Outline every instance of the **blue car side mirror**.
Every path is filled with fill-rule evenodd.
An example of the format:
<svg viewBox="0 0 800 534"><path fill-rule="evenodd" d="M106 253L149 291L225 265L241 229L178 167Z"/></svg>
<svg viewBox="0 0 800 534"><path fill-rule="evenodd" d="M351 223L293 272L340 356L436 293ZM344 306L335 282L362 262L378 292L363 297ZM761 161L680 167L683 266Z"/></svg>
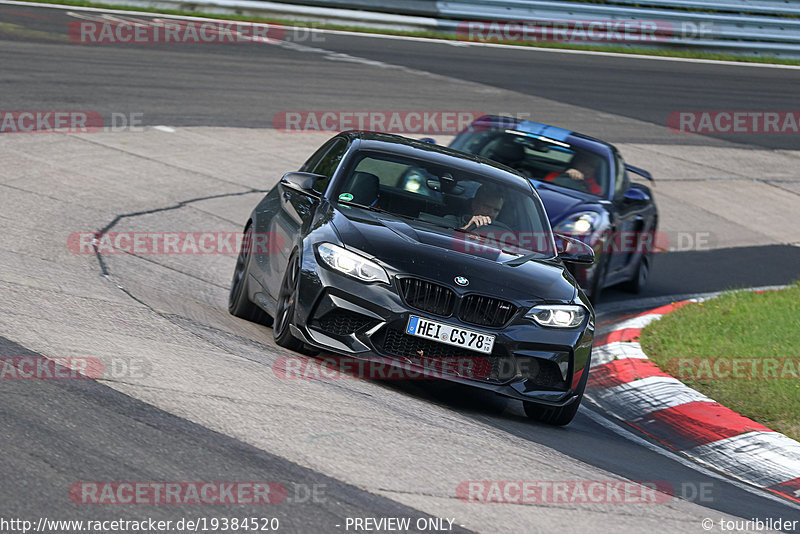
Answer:
<svg viewBox="0 0 800 534"><path fill-rule="evenodd" d="M639 188L631 187L625 192L624 196L624 200L629 202L636 203L646 203L650 201L650 197L647 192Z"/></svg>

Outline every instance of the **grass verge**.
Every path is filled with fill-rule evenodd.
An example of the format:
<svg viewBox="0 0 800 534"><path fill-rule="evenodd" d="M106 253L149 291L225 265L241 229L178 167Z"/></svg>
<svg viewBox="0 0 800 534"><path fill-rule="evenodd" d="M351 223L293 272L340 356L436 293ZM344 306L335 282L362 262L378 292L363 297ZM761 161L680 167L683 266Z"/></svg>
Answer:
<svg viewBox="0 0 800 534"><path fill-rule="evenodd" d="M725 406L796 440L800 440L800 281L784 290L759 293L745 291L729 293L702 303L689 304L650 324L643 330L640 341L644 352L663 370Z"/></svg>
<svg viewBox="0 0 800 534"><path fill-rule="evenodd" d="M292 20L236 15L205 13L193 11L149 8L108 3L100 3L81 0L19 0L25 2L84 7L91 7L183 16L190 16L204 18L279 24L287 26L307 27L345 31L391 35L396 35L454 41L460 40L458 36L448 33L429 31L405 31ZM679 49L655 49L608 45L579 45L564 43L505 41L490 41L493 43L535 48L561 49L606 52L634 55L641 55L750 63L761 63L781 65L800 65L800 60L770 56L757 57Z"/></svg>

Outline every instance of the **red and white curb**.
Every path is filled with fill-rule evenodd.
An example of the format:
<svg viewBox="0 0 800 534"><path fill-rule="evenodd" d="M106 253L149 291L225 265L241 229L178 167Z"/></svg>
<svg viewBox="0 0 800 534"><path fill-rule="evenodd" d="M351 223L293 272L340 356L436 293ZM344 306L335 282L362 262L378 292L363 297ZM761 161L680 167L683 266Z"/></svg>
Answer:
<svg viewBox="0 0 800 534"><path fill-rule="evenodd" d="M628 425L644 433L663 445L708 466L724 472L738 479L800 503L800 443L730 410L665 373L647 358L638 341L643 327L665 315L697 299L674 303L648 311L613 325L610 331L595 340L586 394L588 399Z"/></svg>

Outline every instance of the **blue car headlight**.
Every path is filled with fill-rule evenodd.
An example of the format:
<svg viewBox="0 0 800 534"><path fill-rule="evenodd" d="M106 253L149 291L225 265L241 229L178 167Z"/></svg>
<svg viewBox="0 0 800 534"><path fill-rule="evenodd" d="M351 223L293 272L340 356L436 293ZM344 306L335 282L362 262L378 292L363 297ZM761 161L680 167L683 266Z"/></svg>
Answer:
<svg viewBox="0 0 800 534"><path fill-rule="evenodd" d="M365 282L381 282L389 284L389 279L385 270L378 264L360 255L345 249L340 246L329 243L320 243L317 247L317 252L324 263L331 268L341 273Z"/></svg>
<svg viewBox="0 0 800 534"><path fill-rule="evenodd" d="M572 215L554 227L555 232L580 236L593 234L600 225L601 221L601 215L592 211L583 211Z"/></svg>
<svg viewBox="0 0 800 534"><path fill-rule="evenodd" d="M532 307L525 317L533 320L541 326L560 328L573 328L580 325L587 314L587 310L583 307L578 305L555 305L543 304Z"/></svg>

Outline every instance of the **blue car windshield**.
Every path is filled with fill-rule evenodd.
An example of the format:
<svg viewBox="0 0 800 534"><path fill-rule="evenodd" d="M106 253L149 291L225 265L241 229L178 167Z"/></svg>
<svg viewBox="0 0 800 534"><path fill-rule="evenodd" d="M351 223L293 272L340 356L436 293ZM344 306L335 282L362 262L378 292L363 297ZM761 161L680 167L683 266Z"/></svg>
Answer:
<svg viewBox="0 0 800 534"><path fill-rule="evenodd" d="M462 132L449 147L491 159L512 168L528 178L605 198L609 189L609 167L606 158L590 150L556 141L547 141L525 133L504 129L492 129L478 132Z"/></svg>
<svg viewBox="0 0 800 534"><path fill-rule="evenodd" d="M444 230L458 239L473 240L509 252L519 254L541 253L545 257L552 257L554 253L553 235L542 204L534 193L526 187L497 180L487 176L399 155L379 152L362 151L356 154L340 187L334 193L334 198L342 206L355 205L401 217L414 226L432 228L440 232Z"/></svg>

